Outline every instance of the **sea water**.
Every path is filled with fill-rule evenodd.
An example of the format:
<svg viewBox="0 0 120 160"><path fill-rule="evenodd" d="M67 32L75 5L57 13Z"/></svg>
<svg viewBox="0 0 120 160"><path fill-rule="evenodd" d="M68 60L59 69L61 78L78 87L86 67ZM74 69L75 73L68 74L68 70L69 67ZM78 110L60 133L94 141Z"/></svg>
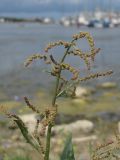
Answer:
<svg viewBox="0 0 120 160"><path fill-rule="evenodd" d="M45 67L43 61L40 65L40 62L36 62L28 69L24 68L24 62L27 57L32 54L39 53L44 53L44 49L47 43L52 42L59 40L63 40L70 41L73 34L75 34L81 31L89 31L94 38L96 47L101 49L100 53L96 56L95 61L93 67L93 71L104 71L113 69L114 73L111 77L107 78L107 81L117 81L119 84L120 76L119 72L120 64L120 28L97 29L93 28L81 27L77 28L76 26L66 27L59 25L60 24L45 25L37 23L1 23L0 26L0 78L0 85L4 85L11 84L15 83L13 79L15 79L15 81L25 79L28 81L30 80L34 82L33 84L42 83L46 83L51 79L45 77L45 73L41 73L41 69L43 72ZM74 66L78 66L81 71L86 71L86 67L82 61L77 57L70 56L66 60ZM89 46L87 40L78 40L78 46L85 52L89 51ZM59 47L50 51L50 54L53 54L56 58L60 58L63 52L63 47ZM49 70L49 67L46 69Z"/></svg>

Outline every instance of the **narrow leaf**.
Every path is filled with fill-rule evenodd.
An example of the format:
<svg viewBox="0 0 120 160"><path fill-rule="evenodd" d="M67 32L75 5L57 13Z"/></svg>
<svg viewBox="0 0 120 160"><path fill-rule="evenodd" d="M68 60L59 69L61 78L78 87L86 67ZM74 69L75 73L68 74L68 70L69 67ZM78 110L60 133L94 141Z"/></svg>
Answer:
<svg viewBox="0 0 120 160"><path fill-rule="evenodd" d="M67 138L66 143L65 141L65 146L61 155L60 160L75 160L73 147L72 144L72 138L71 133Z"/></svg>
<svg viewBox="0 0 120 160"><path fill-rule="evenodd" d="M37 150L38 150L38 148L37 144L34 144L34 140L32 136L30 135L26 126L24 123L17 115L12 114L8 117L11 118L12 118L19 128L24 138L26 139L27 143L28 143Z"/></svg>

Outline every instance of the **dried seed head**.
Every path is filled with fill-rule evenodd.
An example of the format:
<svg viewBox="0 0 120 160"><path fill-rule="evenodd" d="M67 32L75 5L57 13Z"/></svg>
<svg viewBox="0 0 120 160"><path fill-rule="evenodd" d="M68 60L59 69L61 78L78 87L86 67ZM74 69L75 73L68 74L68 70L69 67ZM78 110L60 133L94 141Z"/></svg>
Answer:
<svg viewBox="0 0 120 160"><path fill-rule="evenodd" d="M73 35L73 39L77 40L81 38L85 38L84 37L88 40L89 46L90 44L91 49L94 49L94 41L92 37L89 32L80 32L79 34Z"/></svg>
<svg viewBox="0 0 120 160"><path fill-rule="evenodd" d="M86 65L88 70L92 69L91 68L90 62L88 58L85 56L83 59Z"/></svg>
<svg viewBox="0 0 120 160"><path fill-rule="evenodd" d="M96 78L110 75L114 72L111 70L109 71L101 73L98 73L92 74L83 78L81 78L80 77L79 82L85 81Z"/></svg>
<svg viewBox="0 0 120 160"><path fill-rule="evenodd" d="M57 105L55 105L55 106L50 108L49 106L50 112L48 119L49 124L54 125L56 116L57 114Z"/></svg>
<svg viewBox="0 0 120 160"><path fill-rule="evenodd" d="M89 55L91 55L91 60L94 61L94 59L97 53L100 53L98 52L102 49L98 48L96 49L95 49L91 52L93 53Z"/></svg>
<svg viewBox="0 0 120 160"><path fill-rule="evenodd" d="M91 48L94 48L94 41L92 37L88 32L86 35L86 39L87 39L89 44Z"/></svg>
<svg viewBox="0 0 120 160"><path fill-rule="evenodd" d="M43 59L44 60L46 64L50 64L50 62L47 55L39 54L35 54L31 56L25 61L25 67L28 67L34 60L39 59Z"/></svg>
<svg viewBox="0 0 120 160"><path fill-rule="evenodd" d="M74 76L70 79L72 80L76 80L78 78L79 72L74 68L70 65L69 64L61 63L60 65L62 70L66 70L70 71L73 75Z"/></svg>
<svg viewBox="0 0 120 160"><path fill-rule="evenodd" d="M45 52L47 52L51 49L57 46L61 46L61 45L65 47L66 48L67 48L72 45L75 45L75 43L72 43L60 40L61 41L50 43L48 44L45 49Z"/></svg>
<svg viewBox="0 0 120 160"><path fill-rule="evenodd" d="M78 56L82 59L83 59L86 65L88 70L90 70L91 66L90 65L90 58L93 62L94 60L94 58L96 54L100 51L100 48L96 49L94 49L93 53L84 53L79 49L75 49L70 51L69 54L74 54L72 55Z"/></svg>
<svg viewBox="0 0 120 160"><path fill-rule="evenodd" d="M95 49L94 39L92 37L89 32L80 32L80 33L73 36L74 39L77 40L81 38L84 38L84 36L87 40L91 49L91 54L93 54L94 56L91 58L94 59L95 53L96 50Z"/></svg>
<svg viewBox="0 0 120 160"><path fill-rule="evenodd" d="M39 113L41 112L34 106L30 103L27 97L24 97L25 102L30 109L32 109L32 111L37 113L41 115L43 115L43 113Z"/></svg>
<svg viewBox="0 0 120 160"><path fill-rule="evenodd" d="M87 35L85 34L88 34L88 32L80 32L80 33L73 35L73 39L77 40L81 38L83 38Z"/></svg>
<svg viewBox="0 0 120 160"><path fill-rule="evenodd" d="M119 158L117 155L119 154L115 154L118 152L115 152L120 150L120 144L119 144L117 139L113 141L113 140L107 142L107 143L99 145L95 150L93 153L92 158L94 160L100 160L115 159L119 159Z"/></svg>
<svg viewBox="0 0 120 160"><path fill-rule="evenodd" d="M55 107L50 107L45 109L45 113L46 117L41 121L42 127L41 131L40 132L40 136L44 136L45 135L46 127L49 125L54 125L56 116L57 114L57 105L53 106Z"/></svg>

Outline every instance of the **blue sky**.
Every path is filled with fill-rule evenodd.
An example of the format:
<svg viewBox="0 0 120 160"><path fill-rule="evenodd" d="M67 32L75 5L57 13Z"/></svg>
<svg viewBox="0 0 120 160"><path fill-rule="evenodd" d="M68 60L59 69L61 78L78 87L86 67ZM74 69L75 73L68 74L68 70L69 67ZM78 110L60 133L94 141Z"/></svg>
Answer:
<svg viewBox="0 0 120 160"><path fill-rule="evenodd" d="M88 5L86 5L86 8L93 9L95 5L96 6L101 6L101 8L106 8L106 6L109 6L109 1L111 1L111 3L114 9L119 9L120 5L120 0L0 0L0 13L5 12L9 12L13 13L18 12L41 12L58 11L72 11L79 10L85 7L85 3L88 3Z"/></svg>

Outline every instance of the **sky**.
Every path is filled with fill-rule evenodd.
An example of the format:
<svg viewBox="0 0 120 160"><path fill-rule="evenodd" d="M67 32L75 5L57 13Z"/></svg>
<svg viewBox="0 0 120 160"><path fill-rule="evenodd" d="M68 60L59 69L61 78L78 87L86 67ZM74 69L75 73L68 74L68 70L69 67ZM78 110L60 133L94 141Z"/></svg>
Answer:
<svg viewBox="0 0 120 160"><path fill-rule="evenodd" d="M119 10L120 8L120 0L0 0L0 13L10 13L25 12L29 12L33 13L38 12L46 12L57 11L61 12L76 11L82 10L84 8L91 10L89 9L94 9L96 7L100 7L104 9L107 7L109 8L110 4L109 2L111 2L112 9L116 9Z"/></svg>

